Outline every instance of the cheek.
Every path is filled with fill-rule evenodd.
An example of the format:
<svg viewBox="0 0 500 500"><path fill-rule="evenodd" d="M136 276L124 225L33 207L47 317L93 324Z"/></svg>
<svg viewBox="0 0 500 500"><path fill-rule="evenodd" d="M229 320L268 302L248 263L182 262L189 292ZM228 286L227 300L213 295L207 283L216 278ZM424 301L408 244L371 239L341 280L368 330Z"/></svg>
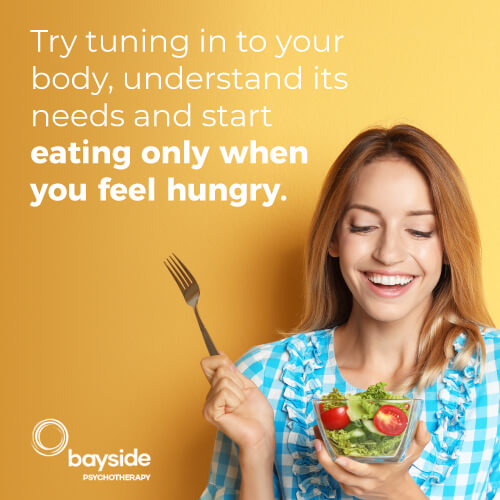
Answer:
<svg viewBox="0 0 500 500"><path fill-rule="evenodd" d="M370 253L372 244L369 237L365 236L361 237L358 235L350 233L346 233L339 236L339 256L346 260L353 261Z"/></svg>
<svg viewBox="0 0 500 500"><path fill-rule="evenodd" d="M366 262L370 260L370 256L372 253L372 244L369 242L370 238L348 233L339 237L339 261L341 272L347 285L352 291L352 287L359 278L358 273L358 269L361 269L364 265L366 268Z"/></svg>
<svg viewBox="0 0 500 500"><path fill-rule="evenodd" d="M421 245L416 249L414 254L426 273L436 277L436 282L440 275L443 263L443 253L442 246L440 241L434 241L436 242L431 242L427 245Z"/></svg>

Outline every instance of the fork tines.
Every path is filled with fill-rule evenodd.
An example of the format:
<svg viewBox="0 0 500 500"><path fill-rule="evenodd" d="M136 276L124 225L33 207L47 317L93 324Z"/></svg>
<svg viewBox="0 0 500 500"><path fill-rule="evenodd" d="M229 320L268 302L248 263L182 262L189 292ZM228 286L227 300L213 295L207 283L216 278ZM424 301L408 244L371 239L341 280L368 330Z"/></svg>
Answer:
<svg viewBox="0 0 500 500"><path fill-rule="evenodd" d="M171 254L164 262L165 265L181 290L182 291L188 287L191 283L195 281L194 277L187 268L175 254Z"/></svg>

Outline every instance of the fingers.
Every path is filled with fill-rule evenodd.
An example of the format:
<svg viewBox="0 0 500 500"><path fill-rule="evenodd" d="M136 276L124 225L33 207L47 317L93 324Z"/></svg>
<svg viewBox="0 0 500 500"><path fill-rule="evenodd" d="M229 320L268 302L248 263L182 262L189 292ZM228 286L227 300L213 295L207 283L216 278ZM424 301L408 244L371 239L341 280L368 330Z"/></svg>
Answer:
<svg viewBox="0 0 500 500"><path fill-rule="evenodd" d="M214 373L210 382L212 387L216 386L222 381L227 379L232 381L236 385L242 389L246 388L242 381L237 372L232 364L228 366L225 364L218 367Z"/></svg>
<svg viewBox="0 0 500 500"><path fill-rule="evenodd" d="M201 368L210 384L214 375L218 368L225 367L229 369L232 365L234 366L230 360L225 354L221 353L222 354L206 357L201 360Z"/></svg>
<svg viewBox="0 0 500 500"><path fill-rule="evenodd" d="M219 378L227 376L235 380L239 380L243 388L254 388L255 384L251 380L244 376L224 353L221 354L204 358L201 361L201 367L206 377L211 385L214 381L214 377Z"/></svg>
<svg viewBox="0 0 500 500"><path fill-rule="evenodd" d="M345 470L354 475L361 477L372 477L375 471L369 464L357 462L346 457L339 457L335 460L335 464L339 465Z"/></svg>
<svg viewBox="0 0 500 500"><path fill-rule="evenodd" d="M418 458L430 440L430 435L424 422L419 422L415 434L414 438L410 446L406 459L402 463L386 464L369 464L363 463L341 456L333 460L328 453L326 447L322 441L318 439L313 440L319 462L328 473L340 484L342 488L347 494L359 497L364 497L368 492L383 491L385 485L391 484L392 478L399 478L403 472L407 474L407 470L410 464ZM314 436L318 437L316 428Z"/></svg>
<svg viewBox="0 0 500 500"><path fill-rule="evenodd" d="M425 422L419 420L415 436L415 440L417 443L422 449L430 442L431 436L427 429Z"/></svg>
<svg viewBox="0 0 500 500"><path fill-rule="evenodd" d="M238 380L235 380L225 376L216 380L214 376L214 382L206 398L220 398L220 396L225 394L237 396L238 400L237 406L243 402L246 398L242 387ZM234 408L234 406L230 404L231 405L225 405L230 408Z"/></svg>
<svg viewBox="0 0 500 500"><path fill-rule="evenodd" d="M201 366L204 373L211 386L210 391L208 392L203 411L204 418L215 425L226 415L233 413L246 401L245 391L256 388L255 384L242 374L224 353L220 353L219 355L211 356L201 360Z"/></svg>
<svg viewBox="0 0 500 500"><path fill-rule="evenodd" d="M315 439L322 440L321 433L320 433L318 425L314 425L314 427L313 427Z"/></svg>
<svg viewBox="0 0 500 500"><path fill-rule="evenodd" d="M358 473L363 467L358 468L355 466L368 466L365 464L357 463L344 457L338 457L334 462L330 456L324 444L321 440L315 439L314 444L317 454L318 460L325 470L337 480L337 482L342 483L348 486L356 486L360 484L360 477L361 475L366 477L366 473L360 474L358 475L353 472L355 469ZM352 471L346 469L352 464Z"/></svg>
<svg viewBox="0 0 500 500"><path fill-rule="evenodd" d="M204 417L210 422L214 424L222 417L227 414L235 412L246 399L242 388L230 378L224 377L213 384L208 394L203 410Z"/></svg>
<svg viewBox="0 0 500 500"><path fill-rule="evenodd" d="M405 462L409 465L413 463L421 454L426 445L428 444L431 438L430 434L427 429L425 422L419 420L417 427L414 438L409 447L407 455Z"/></svg>

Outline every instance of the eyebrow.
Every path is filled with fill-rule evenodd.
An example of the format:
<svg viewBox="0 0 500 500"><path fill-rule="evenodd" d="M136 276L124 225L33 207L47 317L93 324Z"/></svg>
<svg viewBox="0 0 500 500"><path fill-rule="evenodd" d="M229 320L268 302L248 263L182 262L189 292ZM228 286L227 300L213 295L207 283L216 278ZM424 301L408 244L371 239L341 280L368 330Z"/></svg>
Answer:
<svg viewBox="0 0 500 500"><path fill-rule="evenodd" d="M346 212L352 209L358 209L366 211L380 216L381 212L375 208L366 205L360 204L352 204L348 206ZM414 210L407 212L406 216L412 216L431 215L435 215L434 210Z"/></svg>

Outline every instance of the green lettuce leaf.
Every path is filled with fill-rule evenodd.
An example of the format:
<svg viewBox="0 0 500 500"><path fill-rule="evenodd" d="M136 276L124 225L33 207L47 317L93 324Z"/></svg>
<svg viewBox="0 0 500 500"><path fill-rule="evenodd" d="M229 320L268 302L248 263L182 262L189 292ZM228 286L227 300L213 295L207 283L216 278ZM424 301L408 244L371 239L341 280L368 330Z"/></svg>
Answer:
<svg viewBox="0 0 500 500"><path fill-rule="evenodd" d="M346 405L346 398L336 387L332 392L322 398L325 402L323 404L323 410L327 410L332 408Z"/></svg>
<svg viewBox="0 0 500 500"><path fill-rule="evenodd" d="M364 436L357 437L354 429L348 430L351 424L344 429L338 430L326 430L327 435L334 450L337 455L356 456L392 456L396 452L403 435L395 436L381 436L370 433Z"/></svg>
<svg viewBox="0 0 500 500"><path fill-rule="evenodd" d="M394 395L384 389L387 383L383 382L379 382L379 383L369 386L366 391L357 395L362 399L407 399L402 396Z"/></svg>

